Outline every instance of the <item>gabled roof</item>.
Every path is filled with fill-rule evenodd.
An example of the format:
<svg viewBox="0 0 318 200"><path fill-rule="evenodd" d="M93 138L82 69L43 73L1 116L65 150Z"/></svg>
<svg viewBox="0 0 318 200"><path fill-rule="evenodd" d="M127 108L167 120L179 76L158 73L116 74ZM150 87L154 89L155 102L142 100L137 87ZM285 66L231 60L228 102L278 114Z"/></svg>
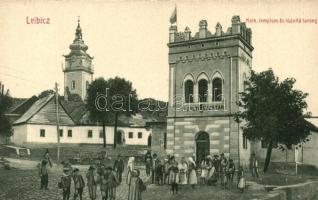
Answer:
<svg viewBox="0 0 318 200"><path fill-rule="evenodd" d="M25 113L25 112L29 110L29 109L38 99L38 97L34 96L33 96L30 98L25 100L21 103L13 108L10 112L9 114L14 114L21 115Z"/></svg>
<svg viewBox="0 0 318 200"><path fill-rule="evenodd" d="M310 118L306 118L307 125L310 129L312 131L318 133L318 117L312 117Z"/></svg>
<svg viewBox="0 0 318 200"><path fill-rule="evenodd" d="M20 118L13 123L14 124L19 124L27 122L30 118L34 116L37 112L47 104L54 96L53 94L47 96L37 100Z"/></svg>

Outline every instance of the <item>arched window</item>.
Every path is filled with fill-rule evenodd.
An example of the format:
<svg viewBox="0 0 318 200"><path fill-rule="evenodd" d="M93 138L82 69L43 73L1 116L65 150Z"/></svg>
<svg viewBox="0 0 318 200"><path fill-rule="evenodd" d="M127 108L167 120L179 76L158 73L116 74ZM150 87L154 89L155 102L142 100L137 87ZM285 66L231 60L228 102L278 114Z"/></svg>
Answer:
<svg viewBox="0 0 318 200"><path fill-rule="evenodd" d="M76 81L72 80L71 85L71 89L75 89L75 82Z"/></svg>
<svg viewBox="0 0 318 200"><path fill-rule="evenodd" d="M89 81L86 81L86 89L90 88L89 87Z"/></svg>
<svg viewBox="0 0 318 200"><path fill-rule="evenodd" d="M187 103L193 103L193 89L194 85L192 80L187 80L185 83L184 87L185 101Z"/></svg>
<svg viewBox="0 0 318 200"><path fill-rule="evenodd" d="M222 79L220 78L215 78L214 80L213 78L212 85L212 93L213 91L212 96L213 96L212 101L222 101Z"/></svg>
<svg viewBox="0 0 318 200"><path fill-rule="evenodd" d="M207 102L208 92L208 81L204 79L202 79L198 82L199 96L199 102Z"/></svg>

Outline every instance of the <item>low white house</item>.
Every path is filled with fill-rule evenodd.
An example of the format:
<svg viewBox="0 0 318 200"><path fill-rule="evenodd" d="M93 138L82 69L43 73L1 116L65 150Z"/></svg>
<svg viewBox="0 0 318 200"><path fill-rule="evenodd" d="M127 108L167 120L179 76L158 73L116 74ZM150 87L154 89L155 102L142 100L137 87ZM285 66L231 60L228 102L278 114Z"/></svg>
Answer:
<svg viewBox="0 0 318 200"><path fill-rule="evenodd" d="M35 102L31 107L16 120L13 124L14 133L11 140L14 144L21 145L28 143L57 143L56 108L56 102L53 94L35 101ZM59 125L60 142L63 144L103 144L103 137L102 126L99 126L93 123L88 120L88 113L83 102L72 102L61 100L59 102ZM144 124L135 122L145 121L139 116L135 117L119 119L119 126L117 127L116 144L139 145L146 145L150 146L151 138L151 130ZM114 140L114 126L109 125L105 127L107 145L108 144L113 144Z"/></svg>

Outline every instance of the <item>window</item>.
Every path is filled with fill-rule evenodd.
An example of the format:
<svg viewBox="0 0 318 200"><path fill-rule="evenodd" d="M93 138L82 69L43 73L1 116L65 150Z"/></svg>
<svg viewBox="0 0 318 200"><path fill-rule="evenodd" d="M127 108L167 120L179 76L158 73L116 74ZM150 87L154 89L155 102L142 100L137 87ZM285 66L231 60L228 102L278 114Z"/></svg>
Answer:
<svg viewBox="0 0 318 200"><path fill-rule="evenodd" d="M222 101L222 79L220 78L215 78L214 80L213 78L212 85L212 92L213 92L212 96L213 96L212 100L215 101Z"/></svg>
<svg viewBox="0 0 318 200"><path fill-rule="evenodd" d="M72 80L71 85L71 89L75 89L75 82L76 81Z"/></svg>
<svg viewBox="0 0 318 200"><path fill-rule="evenodd" d="M40 137L45 137L45 129L40 129Z"/></svg>
<svg viewBox="0 0 318 200"><path fill-rule="evenodd" d="M247 145L248 141L247 142L247 137L243 135L243 149L247 149Z"/></svg>
<svg viewBox="0 0 318 200"><path fill-rule="evenodd" d="M103 130L100 130L99 134L99 138L103 138Z"/></svg>
<svg viewBox="0 0 318 200"><path fill-rule="evenodd" d="M141 139L142 137L142 132L138 132L138 138Z"/></svg>
<svg viewBox="0 0 318 200"><path fill-rule="evenodd" d="M133 132L129 132L128 138L133 138Z"/></svg>
<svg viewBox="0 0 318 200"><path fill-rule="evenodd" d="M93 137L93 133L92 130L88 130L87 136L88 138L92 138Z"/></svg>
<svg viewBox="0 0 318 200"><path fill-rule="evenodd" d="M63 129L60 129L59 132L60 137L63 137Z"/></svg>
<svg viewBox="0 0 318 200"><path fill-rule="evenodd" d="M72 137L72 130L68 130L68 137Z"/></svg>
<svg viewBox="0 0 318 200"><path fill-rule="evenodd" d="M193 81L189 80L188 79L185 83L184 87L185 91L184 90L185 94L185 102L188 103L193 103L193 85L194 87Z"/></svg>
<svg viewBox="0 0 318 200"><path fill-rule="evenodd" d="M86 91L89 87L89 83L90 82L86 81Z"/></svg>
<svg viewBox="0 0 318 200"><path fill-rule="evenodd" d="M208 88L208 81L204 79L202 79L198 82L199 88L199 102L207 102Z"/></svg>

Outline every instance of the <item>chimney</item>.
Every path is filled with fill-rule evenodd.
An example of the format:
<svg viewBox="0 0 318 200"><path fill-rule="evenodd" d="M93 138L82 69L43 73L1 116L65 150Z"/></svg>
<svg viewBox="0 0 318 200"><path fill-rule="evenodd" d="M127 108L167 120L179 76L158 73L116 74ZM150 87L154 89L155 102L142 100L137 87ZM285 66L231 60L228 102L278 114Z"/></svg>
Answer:
<svg viewBox="0 0 318 200"><path fill-rule="evenodd" d="M186 27L184 32L185 34L185 39L186 41L190 40L191 36L191 29L190 31L189 27Z"/></svg>
<svg viewBox="0 0 318 200"><path fill-rule="evenodd" d="M215 36L216 35L217 36L221 36L222 34L222 27L220 23L218 22L215 28L216 30Z"/></svg>
<svg viewBox="0 0 318 200"><path fill-rule="evenodd" d="M169 42L171 43L175 42L175 35L177 32L177 26L175 25L171 25L169 29Z"/></svg>
<svg viewBox="0 0 318 200"><path fill-rule="evenodd" d="M199 38L206 38L207 36L207 25L208 25L206 20L201 20L199 23Z"/></svg>
<svg viewBox="0 0 318 200"><path fill-rule="evenodd" d="M240 17L239 16L233 16L231 21L232 23L232 34L239 34L241 33L240 26L241 28L241 24Z"/></svg>

